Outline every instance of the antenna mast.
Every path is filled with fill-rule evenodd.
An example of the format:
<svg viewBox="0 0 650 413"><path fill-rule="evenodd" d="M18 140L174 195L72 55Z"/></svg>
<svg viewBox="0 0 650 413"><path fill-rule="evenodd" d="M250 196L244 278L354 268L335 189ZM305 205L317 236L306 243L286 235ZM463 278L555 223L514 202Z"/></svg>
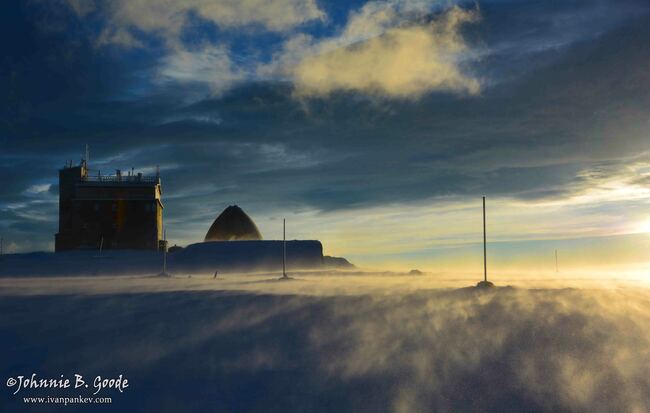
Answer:
<svg viewBox="0 0 650 413"><path fill-rule="evenodd" d="M484 275L484 280L477 283L477 288L489 288L494 287L493 283L487 280L487 250L486 243L487 245L486 234L486 209L485 205L486 201L486 197L484 195L482 198L483 226L483 253Z"/></svg>
<svg viewBox="0 0 650 413"><path fill-rule="evenodd" d="M283 278L287 278L286 269L286 219L283 218Z"/></svg>
<svg viewBox="0 0 650 413"><path fill-rule="evenodd" d="M486 248L486 222L485 201L485 196L482 197L483 209L483 241L484 263L484 281L487 282L487 269Z"/></svg>

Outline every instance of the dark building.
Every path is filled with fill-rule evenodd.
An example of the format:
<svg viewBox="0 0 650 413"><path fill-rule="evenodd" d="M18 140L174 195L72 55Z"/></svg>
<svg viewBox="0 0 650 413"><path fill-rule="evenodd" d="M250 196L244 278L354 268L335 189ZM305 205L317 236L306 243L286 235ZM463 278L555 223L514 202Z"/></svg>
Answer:
<svg viewBox="0 0 650 413"><path fill-rule="evenodd" d="M85 248L124 249L158 249L162 239L163 207L161 200L161 184L159 175L153 176L145 176L140 173L136 174L132 172L124 174L118 169L115 175L90 175L86 161L82 160L81 164L74 167L71 163L59 171L59 231L55 236L55 251Z"/></svg>

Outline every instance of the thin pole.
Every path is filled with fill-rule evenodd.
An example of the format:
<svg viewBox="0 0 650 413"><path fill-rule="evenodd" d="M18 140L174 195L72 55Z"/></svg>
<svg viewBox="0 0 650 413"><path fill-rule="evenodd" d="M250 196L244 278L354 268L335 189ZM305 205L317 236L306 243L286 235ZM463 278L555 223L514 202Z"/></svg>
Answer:
<svg viewBox="0 0 650 413"><path fill-rule="evenodd" d="M163 246L164 250L163 257L163 274L166 275L167 273L167 254L166 235L166 229L164 229L164 236L163 234L164 241Z"/></svg>
<svg viewBox="0 0 650 413"><path fill-rule="evenodd" d="M558 258L557 249L555 249L555 259L556 273L560 272L559 271L558 266Z"/></svg>
<svg viewBox="0 0 650 413"><path fill-rule="evenodd" d="M286 270L286 219L283 219L283 277L285 278L287 277Z"/></svg>
<svg viewBox="0 0 650 413"><path fill-rule="evenodd" d="M486 222L485 201L485 196L482 197L483 207L483 233L484 265L484 281L487 281L487 269L486 248Z"/></svg>

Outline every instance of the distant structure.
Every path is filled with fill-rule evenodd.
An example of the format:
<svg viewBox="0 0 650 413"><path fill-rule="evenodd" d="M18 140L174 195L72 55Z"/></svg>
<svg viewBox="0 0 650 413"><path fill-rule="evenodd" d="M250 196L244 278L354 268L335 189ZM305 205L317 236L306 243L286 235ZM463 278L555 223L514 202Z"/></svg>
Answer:
<svg viewBox="0 0 650 413"><path fill-rule="evenodd" d="M117 169L115 175L103 175L98 171L96 175L90 176L86 155L79 165L73 165L71 160L59 173L59 230L55 237L55 252L76 249L98 249L101 243L103 249L142 249L157 250L163 246L163 211L161 183L159 172L154 176L145 176L141 173L134 174L133 170L126 174Z"/></svg>
<svg viewBox="0 0 650 413"><path fill-rule="evenodd" d="M227 207L215 220L209 229L205 237L205 241L227 241L250 240L262 240L262 237L257 227L253 221L241 208L236 205L232 205Z"/></svg>

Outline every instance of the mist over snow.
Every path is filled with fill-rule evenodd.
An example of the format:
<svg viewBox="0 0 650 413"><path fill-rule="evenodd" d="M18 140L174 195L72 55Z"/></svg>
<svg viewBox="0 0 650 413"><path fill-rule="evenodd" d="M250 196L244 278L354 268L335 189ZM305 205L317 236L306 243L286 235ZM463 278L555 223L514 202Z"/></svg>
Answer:
<svg viewBox="0 0 650 413"><path fill-rule="evenodd" d="M196 412L288 412L428 412L498 411L531 412L644 412L650 409L650 290L645 282L599 284L574 280L537 282L537 288L507 287L486 291L458 287L471 284L471 280L455 280L435 275L408 277L396 273L337 275L330 278L298 273L294 282L276 282L273 274L228 277L216 281L206 277L162 279L126 277L1 279L0 360L3 377L35 372L41 376L79 373L85 376L125 374L131 385L124 393L109 392L118 411ZM10 411L19 411L22 402L3 391L1 404ZM58 411L81 411L80 406L68 406Z"/></svg>

